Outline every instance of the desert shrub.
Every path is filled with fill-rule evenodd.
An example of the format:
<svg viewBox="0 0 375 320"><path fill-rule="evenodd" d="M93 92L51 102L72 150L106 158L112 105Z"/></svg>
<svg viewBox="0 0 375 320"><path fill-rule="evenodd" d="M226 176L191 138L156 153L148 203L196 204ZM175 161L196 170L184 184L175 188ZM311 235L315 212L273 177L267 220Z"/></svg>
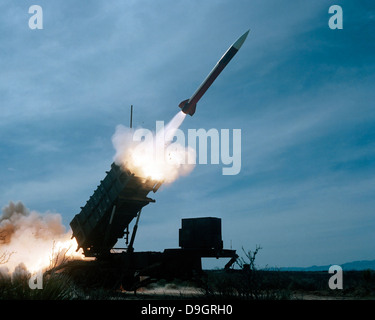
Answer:
<svg viewBox="0 0 375 320"><path fill-rule="evenodd" d="M22 264L15 269L12 275L1 273L0 276L0 300L61 300L74 299L79 297L78 292L68 276L61 274L44 274L43 276L42 289L30 289L29 282L31 275Z"/></svg>
<svg viewBox="0 0 375 320"><path fill-rule="evenodd" d="M277 271L271 272L258 270L255 263L256 256L261 248L260 246L256 246L255 251L246 251L243 248L244 257L240 257L236 262L240 269L238 270L232 269L226 272L222 271L211 272L205 280L202 287L207 298L214 298L250 300L265 300L286 299L290 299L291 296L287 286L281 287L280 284L282 278Z"/></svg>

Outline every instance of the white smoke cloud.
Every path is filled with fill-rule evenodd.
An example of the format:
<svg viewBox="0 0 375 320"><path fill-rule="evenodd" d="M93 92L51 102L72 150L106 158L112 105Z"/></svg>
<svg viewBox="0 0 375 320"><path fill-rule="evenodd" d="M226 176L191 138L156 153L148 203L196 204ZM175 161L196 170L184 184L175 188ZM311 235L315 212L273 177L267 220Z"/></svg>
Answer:
<svg viewBox="0 0 375 320"><path fill-rule="evenodd" d="M112 138L112 142L116 152L114 159L115 163L126 168L137 175L146 178L150 178L168 183L175 181L178 177L189 174L194 169L195 163L190 163L186 160L196 158L195 150L190 147L186 147L178 142L172 142L175 135L186 116L183 112L179 112L167 125L157 132L154 133L149 130L140 128L135 131L122 125L118 125Z"/></svg>
<svg viewBox="0 0 375 320"><path fill-rule="evenodd" d="M63 252L66 257L73 254L77 257L81 256L74 253L77 246L76 241L71 239L71 232L67 232L62 222L61 214L48 212L43 214L27 209L22 202L11 202L2 209L2 214L0 217L0 255L4 258L1 265L4 273L5 267L12 273L17 270L26 269L31 272L35 272L50 267L52 263L56 263L55 259L57 254Z"/></svg>

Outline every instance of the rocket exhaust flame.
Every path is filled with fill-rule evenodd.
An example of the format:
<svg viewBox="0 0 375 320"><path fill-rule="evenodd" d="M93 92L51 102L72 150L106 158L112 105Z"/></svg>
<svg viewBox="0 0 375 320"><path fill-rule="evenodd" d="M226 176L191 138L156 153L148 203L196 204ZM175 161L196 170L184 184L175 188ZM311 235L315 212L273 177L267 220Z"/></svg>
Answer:
<svg viewBox="0 0 375 320"><path fill-rule="evenodd" d="M71 239L71 232L66 232L61 220L61 215L56 213L48 213L42 214L35 211L30 211L20 202L16 203L10 202L9 205L4 207L0 216L0 254L7 257L0 266L0 271L5 269L8 273L13 273L19 265L24 265L29 272L34 273L41 270L43 271L56 266L71 259L83 259L82 252L76 252L77 244L75 239Z"/></svg>
<svg viewBox="0 0 375 320"><path fill-rule="evenodd" d="M192 164L187 164L186 157L195 157L195 150L172 142L174 136L177 130L183 122L186 116L181 110L175 116L169 123L154 134L150 130L144 129L139 129L134 131L121 125L117 126L116 131L112 138L113 144L116 150L114 161L118 165L123 166L138 176L168 183L175 181L179 176L189 174L195 166Z"/></svg>

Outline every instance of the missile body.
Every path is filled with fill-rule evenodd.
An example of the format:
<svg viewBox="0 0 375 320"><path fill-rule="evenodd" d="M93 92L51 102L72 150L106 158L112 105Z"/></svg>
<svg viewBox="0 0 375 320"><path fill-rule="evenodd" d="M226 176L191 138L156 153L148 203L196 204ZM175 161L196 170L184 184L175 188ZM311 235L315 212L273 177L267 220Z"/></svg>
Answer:
<svg viewBox="0 0 375 320"><path fill-rule="evenodd" d="M191 117L195 112L197 103L201 98L214 81L226 66L235 55L241 47L245 40L250 30L248 30L239 38L237 40L224 54L212 70L207 77L196 91L191 97L192 98L182 101L179 106L185 114L189 114Z"/></svg>

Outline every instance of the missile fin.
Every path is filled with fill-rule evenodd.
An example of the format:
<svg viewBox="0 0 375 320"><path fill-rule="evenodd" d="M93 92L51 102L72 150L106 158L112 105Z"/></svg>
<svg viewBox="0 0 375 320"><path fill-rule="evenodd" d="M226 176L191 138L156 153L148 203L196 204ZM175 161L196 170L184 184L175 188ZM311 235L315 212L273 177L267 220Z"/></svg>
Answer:
<svg viewBox="0 0 375 320"><path fill-rule="evenodd" d="M189 100L190 99L185 99L187 100L183 100L179 105L179 109L180 107L182 109Z"/></svg>

